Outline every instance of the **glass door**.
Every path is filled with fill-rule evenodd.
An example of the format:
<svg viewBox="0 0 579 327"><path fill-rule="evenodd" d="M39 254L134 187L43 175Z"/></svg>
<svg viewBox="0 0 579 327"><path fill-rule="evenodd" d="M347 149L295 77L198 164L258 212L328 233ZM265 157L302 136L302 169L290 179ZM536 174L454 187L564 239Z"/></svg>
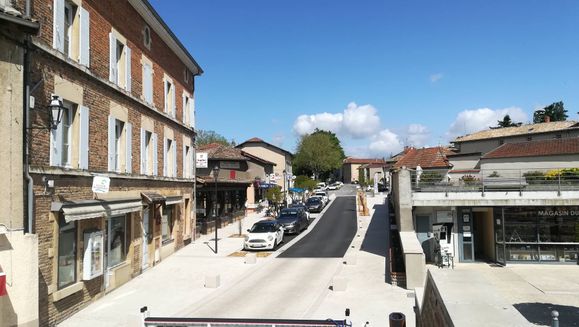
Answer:
<svg viewBox="0 0 579 327"><path fill-rule="evenodd" d="M462 256L461 261L465 261L467 262L474 261L474 245L473 224L473 220L472 213L470 209L462 209L458 218L460 227L459 234L462 239L462 249L461 254Z"/></svg>
<svg viewBox="0 0 579 327"><path fill-rule="evenodd" d="M494 227L495 249L495 254L496 262L503 265L506 265L505 246L505 239L504 235L505 235L504 223L503 208L493 208L494 213L493 217L494 221Z"/></svg>

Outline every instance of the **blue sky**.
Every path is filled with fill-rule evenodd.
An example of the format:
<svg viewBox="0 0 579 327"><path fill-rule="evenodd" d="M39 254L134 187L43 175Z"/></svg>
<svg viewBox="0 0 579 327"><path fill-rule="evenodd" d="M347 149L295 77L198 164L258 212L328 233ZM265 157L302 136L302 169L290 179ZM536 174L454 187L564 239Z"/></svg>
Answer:
<svg viewBox="0 0 579 327"><path fill-rule="evenodd" d="M534 110L556 101L564 101L570 119L577 120L579 108L579 1L492 1L290 0L201 0L189 1L149 0L206 72L196 80L197 128L215 131L239 143L251 137L259 137L293 151L299 135L318 127L336 131L348 155L385 157L407 145L422 146L445 144L455 136L486 128L508 113L517 121L530 122Z"/></svg>

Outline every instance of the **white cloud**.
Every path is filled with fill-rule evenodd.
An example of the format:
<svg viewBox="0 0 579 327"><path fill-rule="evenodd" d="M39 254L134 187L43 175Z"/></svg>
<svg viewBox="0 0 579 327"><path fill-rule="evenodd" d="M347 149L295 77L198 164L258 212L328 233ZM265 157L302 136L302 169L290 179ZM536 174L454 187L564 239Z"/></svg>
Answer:
<svg viewBox="0 0 579 327"><path fill-rule="evenodd" d="M441 73L435 73L437 74L433 74L429 76L431 83L435 83L442 79L445 76Z"/></svg>
<svg viewBox="0 0 579 327"><path fill-rule="evenodd" d="M371 141L369 145L369 149L371 154L378 157L389 157L391 153L394 154L399 152L403 147L397 135L386 128L375 135L371 137Z"/></svg>
<svg viewBox="0 0 579 327"><path fill-rule="evenodd" d="M427 142L431 137L430 130L426 126L419 124L410 124L407 129L407 137L408 145L416 147L421 147L427 144Z"/></svg>
<svg viewBox="0 0 579 327"><path fill-rule="evenodd" d="M317 128L323 130L331 131L340 135L355 138L362 138L370 136L376 133L380 127L380 119L375 108L371 105L365 105L359 106L352 101L343 112L334 114L325 112L311 115L300 115L294 123L293 129L298 135L302 135L311 133Z"/></svg>
<svg viewBox="0 0 579 327"><path fill-rule="evenodd" d="M283 147L283 144L285 140L285 136L282 134L277 134L273 136L272 143L273 144L279 147Z"/></svg>
<svg viewBox="0 0 579 327"><path fill-rule="evenodd" d="M465 110L459 113L447 132L447 136L450 138L454 138L458 136L467 134L486 129L492 126L496 126L498 120L502 120L505 115L508 114L513 122L523 122L527 120L527 115L520 107L509 107L507 108L494 110L489 108L484 108Z"/></svg>

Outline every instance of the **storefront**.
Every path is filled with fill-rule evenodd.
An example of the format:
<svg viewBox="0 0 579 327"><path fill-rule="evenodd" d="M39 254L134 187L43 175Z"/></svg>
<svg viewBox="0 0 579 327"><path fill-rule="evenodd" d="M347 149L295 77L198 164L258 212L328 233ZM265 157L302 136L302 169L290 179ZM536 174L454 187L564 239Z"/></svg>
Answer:
<svg viewBox="0 0 579 327"><path fill-rule="evenodd" d="M232 184L218 183L216 193L213 185L205 188L199 188L196 195L197 203L197 228L206 233L213 228L216 219L222 223L227 224L233 220L237 219L245 214L245 207L247 184ZM215 194L217 194L217 201L215 201Z"/></svg>
<svg viewBox="0 0 579 327"><path fill-rule="evenodd" d="M459 256L460 262L466 262L480 260L497 262L503 264L510 263L577 263L579 248L579 207L572 206L564 207L554 207L525 207L457 208L457 231Z"/></svg>

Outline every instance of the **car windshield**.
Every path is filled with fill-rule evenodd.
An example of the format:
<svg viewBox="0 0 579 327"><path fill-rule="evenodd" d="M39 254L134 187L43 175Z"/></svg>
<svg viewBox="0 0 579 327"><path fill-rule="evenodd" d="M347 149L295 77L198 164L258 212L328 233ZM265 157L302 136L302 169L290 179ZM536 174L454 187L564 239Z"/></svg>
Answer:
<svg viewBox="0 0 579 327"><path fill-rule="evenodd" d="M307 203L310 204L316 204L320 202L320 198L314 197L316 198L311 198L307 200Z"/></svg>
<svg viewBox="0 0 579 327"><path fill-rule="evenodd" d="M292 209L284 209L280 211L280 216L294 216L298 214L298 210Z"/></svg>
<svg viewBox="0 0 579 327"><path fill-rule="evenodd" d="M319 192L317 193L316 194L316 195L320 196L324 196L327 195L323 192Z"/></svg>
<svg viewBox="0 0 579 327"><path fill-rule="evenodd" d="M259 223L253 225L250 231L252 233L263 233L274 232L275 230L275 228L273 224L267 224Z"/></svg>

